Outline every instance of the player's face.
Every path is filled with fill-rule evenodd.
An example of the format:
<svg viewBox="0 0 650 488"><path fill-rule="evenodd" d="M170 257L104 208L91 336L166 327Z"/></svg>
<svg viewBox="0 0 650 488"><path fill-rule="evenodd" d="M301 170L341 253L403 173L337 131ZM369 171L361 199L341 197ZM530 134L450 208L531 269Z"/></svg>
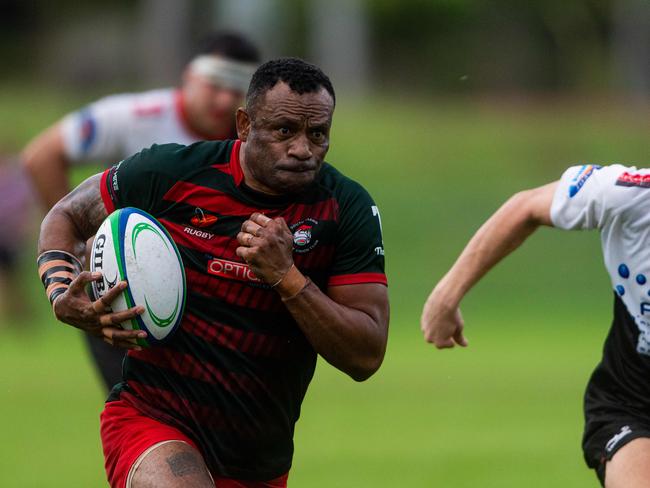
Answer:
<svg viewBox="0 0 650 488"><path fill-rule="evenodd" d="M329 137L334 107L333 98L324 88L314 93L298 94L292 91L287 84L281 82L265 93L252 109L251 115L242 109L237 112L237 127L240 139L245 142L244 149L244 170L251 181L246 180L250 187L272 194L296 193L303 190L315 180L329 147Z"/></svg>
<svg viewBox="0 0 650 488"><path fill-rule="evenodd" d="M234 116L237 109L243 102L244 92L220 86L202 76L189 72L185 75L183 87L183 97L190 123L202 133L219 137L225 137L229 136L234 124Z"/></svg>

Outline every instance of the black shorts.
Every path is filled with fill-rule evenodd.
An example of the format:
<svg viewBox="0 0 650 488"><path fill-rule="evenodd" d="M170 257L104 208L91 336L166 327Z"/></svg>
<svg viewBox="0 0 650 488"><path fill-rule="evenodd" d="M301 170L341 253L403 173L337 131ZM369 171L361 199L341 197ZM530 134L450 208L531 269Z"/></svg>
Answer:
<svg viewBox="0 0 650 488"><path fill-rule="evenodd" d="M628 398L620 391L613 391L609 388L605 389L592 378L585 394L585 417L586 421L582 444L585 460L588 466L595 470L600 482L604 486L606 464L615 455L617 451L631 441L638 438L650 437L650 410L639 408L638 404Z"/></svg>
<svg viewBox="0 0 650 488"><path fill-rule="evenodd" d="M113 386L122 381L122 364L126 353L125 349L112 346L106 343L100 338L87 334L83 334L85 338L94 363L101 377L107 392L110 392Z"/></svg>

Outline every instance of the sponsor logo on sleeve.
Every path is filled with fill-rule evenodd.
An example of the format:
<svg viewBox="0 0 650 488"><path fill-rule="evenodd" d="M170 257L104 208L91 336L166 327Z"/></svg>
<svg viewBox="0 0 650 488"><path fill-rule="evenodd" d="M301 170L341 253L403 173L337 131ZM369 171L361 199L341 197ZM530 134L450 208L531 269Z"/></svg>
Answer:
<svg viewBox="0 0 650 488"><path fill-rule="evenodd" d="M133 112L136 117L145 117L160 116L163 111L163 106L159 103L154 104L150 104L146 105L145 104L137 105L133 108Z"/></svg>
<svg viewBox="0 0 650 488"><path fill-rule="evenodd" d="M650 174L642 174L625 171L618 177L616 182L616 186L633 187L650 188Z"/></svg>
<svg viewBox="0 0 650 488"><path fill-rule="evenodd" d="M118 174L119 169L123 162L124 161L120 161L111 171L111 183L113 192L117 193L119 191Z"/></svg>
<svg viewBox="0 0 650 488"><path fill-rule="evenodd" d="M377 256L384 256L385 252L383 246L383 231L380 213L379 212L378 206L374 205L370 207L373 215L373 217L377 217L379 225L381 235L382 239L382 245L380 246L375 247L374 252L375 252Z"/></svg>
<svg viewBox="0 0 650 488"><path fill-rule="evenodd" d="M601 166L597 165L583 165L578 171L578 172L571 181L571 185L569 187L569 197L572 198L579 192L584 185L586 181L590 178L595 171L601 169Z"/></svg>
<svg viewBox="0 0 650 488"><path fill-rule="evenodd" d="M83 153L87 153L90 149L96 137L96 122L90 111L91 110L83 110L80 115L80 133L81 149Z"/></svg>

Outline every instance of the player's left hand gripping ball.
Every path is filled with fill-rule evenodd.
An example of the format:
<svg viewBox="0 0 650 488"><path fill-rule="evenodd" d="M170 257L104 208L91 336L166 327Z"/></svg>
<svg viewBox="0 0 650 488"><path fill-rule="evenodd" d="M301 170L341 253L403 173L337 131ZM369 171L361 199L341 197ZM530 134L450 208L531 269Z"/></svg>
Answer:
<svg viewBox="0 0 650 488"><path fill-rule="evenodd" d="M101 280L92 283L92 291L97 299L121 281L127 281L129 285L115 300L112 305L113 311L126 310L137 305L144 307L143 313L123 323L121 327L131 330L142 330L147 332L147 339L138 339L138 343L143 346L155 345L169 340L180 325L186 302L186 284L183 264L178 249L166 230L155 218L143 211L135 208L129 207L115 211L107 217L98 230L94 240L91 256L91 270L101 272L103 276Z"/></svg>

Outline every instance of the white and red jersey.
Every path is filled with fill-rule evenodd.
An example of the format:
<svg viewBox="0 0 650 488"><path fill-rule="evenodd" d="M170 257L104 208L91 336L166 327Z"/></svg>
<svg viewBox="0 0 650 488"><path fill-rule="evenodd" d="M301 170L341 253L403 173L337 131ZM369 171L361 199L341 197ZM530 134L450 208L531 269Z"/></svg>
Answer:
<svg viewBox="0 0 650 488"><path fill-rule="evenodd" d="M154 144L175 143L187 145L207 138L194 132L188 124L181 92L174 89L160 89L141 93L111 95L101 99L80 110L66 116L61 122L65 153L71 162L80 163L100 161L108 166Z"/></svg>
<svg viewBox="0 0 650 488"><path fill-rule="evenodd" d="M636 351L640 354L650 356L650 169L639 169L618 164L603 167L586 164L572 167L565 171L560 180L551 206L551 220L555 226L564 229L596 229L600 230L604 262L615 291L639 329Z"/></svg>

